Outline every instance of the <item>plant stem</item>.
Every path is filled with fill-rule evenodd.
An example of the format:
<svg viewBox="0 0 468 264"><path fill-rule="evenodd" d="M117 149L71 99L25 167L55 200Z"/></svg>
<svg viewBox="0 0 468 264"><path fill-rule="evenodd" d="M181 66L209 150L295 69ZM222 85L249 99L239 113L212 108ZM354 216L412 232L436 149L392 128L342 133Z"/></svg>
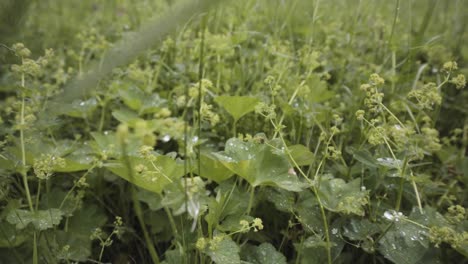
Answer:
<svg viewBox="0 0 468 264"><path fill-rule="evenodd" d="M249 201L247 209L247 215L249 215L252 208L254 198L255 186L251 186L251 189Z"/></svg>
<svg viewBox="0 0 468 264"><path fill-rule="evenodd" d="M146 227L144 220L140 202L138 200L136 190L133 181L134 178L132 169L131 162L127 154L126 147L126 143L123 139L121 142L122 147L122 151L129 176L131 184L131 195L134 206L134 210L143 233L146 246L150 254L153 263L158 264L160 263L158 255L153 242Z"/></svg>

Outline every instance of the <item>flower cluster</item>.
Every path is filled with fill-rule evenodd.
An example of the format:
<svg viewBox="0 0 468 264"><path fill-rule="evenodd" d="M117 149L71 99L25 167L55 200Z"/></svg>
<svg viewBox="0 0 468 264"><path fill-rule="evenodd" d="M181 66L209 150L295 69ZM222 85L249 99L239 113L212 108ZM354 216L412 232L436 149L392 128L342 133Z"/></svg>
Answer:
<svg viewBox="0 0 468 264"><path fill-rule="evenodd" d="M360 86L360 89L364 91L366 94L366 98L364 99L364 103L366 106L370 111L371 112L376 113L380 112L382 107L381 107L384 95L383 93L379 91L379 87L381 87L385 82L385 80L377 74L375 73L370 75L369 82Z"/></svg>
<svg viewBox="0 0 468 264"><path fill-rule="evenodd" d="M442 101L442 97L435 83L430 82L420 87L422 88L415 89L409 92L407 96L409 97L407 98L414 98L417 102L418 106L422 109L426 109L431 110L434 105L440 105Z"/></svg>
<svg viewBox="0 0 468 264"><path fill-rule="evenodd" d="M456 231L452 228L448 226L443 226L441 227L435 226L430 228L429 235L429 240L433 243L434 243L437 248L443 243L446 243L450 245L455 248L457 248L464 244L468 243L468 232L464 231L462 232L458 232Z"/></svg>
<svg viewBox="0 0 468 264"><path fill-rule="evenodd" d="M65 159L49 154L42 154L39 158L34 161L33 169L35 174L38 178L43 180L47 180L53 175L54 169L58 168L62 168L65 167Z"/></svg>
<svg viewBox="0 0 468 264"><path fill-rule="evenodd" d="M258 232L258 231L263 229L264 228L262 220L259 218L255 218L250 222L246 220L242 220L238 223L241 225L241 229L238 232L245 233L253 229L254 232Z"/></svg>

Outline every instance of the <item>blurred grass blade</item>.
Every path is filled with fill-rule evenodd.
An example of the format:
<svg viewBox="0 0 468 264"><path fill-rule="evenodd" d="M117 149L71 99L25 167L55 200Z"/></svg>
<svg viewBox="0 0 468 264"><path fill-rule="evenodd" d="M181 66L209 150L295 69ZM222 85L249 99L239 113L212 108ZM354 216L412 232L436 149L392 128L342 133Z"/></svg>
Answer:
<svg viewBox="0 0 468 264"><path fill-rule="evenodd" d="M175 5L166 12L141 26L140 30L126 36L121 40L109 51L104 56L102 61L91 66L86 74L72 81L69 85L65 87L64 92L59 98L55 98L57 103L69 103L77 99L87 95L95 88L99 80L107 75L116 67L129 63L142 52L161 42L166 35L174 31L178 27L183 25L188 22L194 17L206 11L215 4L225 0L190 0L183 1Z"/></svg>

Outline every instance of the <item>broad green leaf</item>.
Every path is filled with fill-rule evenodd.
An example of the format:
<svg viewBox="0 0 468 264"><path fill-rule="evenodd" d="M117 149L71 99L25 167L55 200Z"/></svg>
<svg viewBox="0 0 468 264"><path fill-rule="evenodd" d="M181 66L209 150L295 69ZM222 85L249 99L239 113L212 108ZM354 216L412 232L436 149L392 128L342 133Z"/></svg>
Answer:
<svg viewBox="0 0 468 264"><path fill-rule="evenodd" d="M92 242L88 234L79 234L72 232L66 232L61 230L57 230L54 232L45 233L45 237L47 241L43 241L46 247L47 245L49 248L52 242L56 248L57 252L56 259L67 261L74 261L85 262L90 257L92 248ZM69 248L68 250L62 250L66 244Z"/></svg>
<svg viewBox="0 0 468 264"><path fill-rule="evenodd" d="M258 246L247 245L243 248L241 253L242 259L250 263L255 264L287 264L286 259L284 255L276 250L270 243L263 243Z"/></svg>
<svg viewBox="0 0 468 264"><path fill-rule="evenodd" d="M415 224L405 221L395 221L379 242L378 251L386 258L394 263L409 264L418 263L419 261L429 249L429 241L427 237L427 230Z"/></svg>
<svg viewBox="0 0 468 264"><path fill-rule="evenodd" d="M377 158L376 160L378 164L384 167L395 169L399 169L402 167L403 163L401 160L392 158L390 157L386 157L382 158Z"/></svg>
<svg viewBox="0 0 468 264"><path fill-rule="evenodd" d="M161 199L162 199L160 195L156 195L155 193L148 191L147 190L138 188L137 195L137 199L144 202L148 205L151 210L156 211L164 207L162 205L161 203Z"/></svg>
<svg viewBox="0 0 468 264"><path fill-rule="evenodd" d="M138 88L134 86L129 86L125 87L122 87L118 90L119 92L120 97L127 106L133 110L138 111L140 110L143 104L143 99L144 101L145 96L144 92Z"/></svg>
<svg viewBox="0 0 468 264"><path fill-rule="evenodd" d="M348 152L353 155L353 158L360 162L369 167L377 168L379 166L378 165L375 159L370 152L366 149L361 150L357 150L351 147L349 148L347 148L347 153Z"/></svg>
<svg viewBox="0 0 468 264"><path fill-rule="evenodd" d="M273 203L276 208L277 209L284 212L288 212L288 213L292 211L295 205L295 197L294 193L288 191L283 189L273 188L268 188L264 189L267 200Z"/></svg>
<svg viewBox="0 0 468 264"><path fill-rule="evenodd" d="M62 157L65 161L65 166L55 166L53 169L54 172L71 172L89 169L92 165L93 159L93 152L90 146L85 143L84 144L69 140L58 140L54 143L42 140L34 140L27 145L26 152L26 163L29 165L33 165L36 159L40 157L44 154L49 154L58 157ZM13 160L21 160L21 150L19 146L5 148L8 153L7 158ZM0 166L2 163L2 157L0 157ZM9 166L5 167L9 169Z"/></svg>
<svg viewBox="0 0 468 264"><path fill-rule="evenodd" d="M165 255L165 260L161 263L164 264L177 264L184 263L184 252L178 249L173 249L175 250L167 250L164 255Z"/></svg>
<svg viewBox="0 0 468 264"><path fill-rule="evenodd" d="M349 222L349 223L344 226L343 227L343 235L347 237L352 240L364 240L369 237L372 236L377 233L381 230L378 224L370 222L368 219L362 219L352 218Z"/></svg>
<svg viewBox="0 0 468 264"><path fill-rule="evenodd" d="M230 236L222 235L222 240L218 242L216 241L212 241L216 244L211 248L211 247L206 250L206 253L211 257L212 261L218 264L240 264L241 262L239 254L240 250L238 245L232 240Z"/></svg>
<svg viewBox="0 0 468 264"><path fill-rule="evenodd" d="M318 231L323 232L324 230L323 224L320 211L317 200L314 194L309 190L304 190L298 194L298 199L294 207L295 212L299 216L298 219L302 225L305 232L308 233L315 233Z"/></svg>
<svg viewBox="0 0 468 264"><path fill-rule="evenodd" d="M307 84L309 88L310 86L311 92L307 94L307 99L312 102L317 103L323 102L334 97L336 93L332 91L328 89L327 90L327 86L326 82L321 80L319 75L315 74L311 74Z"/></svg>
<svg viewBox="0 0 468 264"><path fill-rule="evenodd" d="M125 109L120 109L114 110L111 115L121 123L125 123L129 125L129 126L133 126L134 125L136 121L140 119L137 113L131 110L127 109L123 108Z"/></svg>
<svg viewBox="0 0 468 264"><path fill-rule="evenodd" d="M80 235L89 237L94 230L99 227L101 227L108 221L106 214L97 205L93 204L84 204L80 210L75 211L73 216L68 219L68 231L76 235Z"/></svg>
<svg viewBox="0 0 468 264"><path fill-rule="evenodd" d="M157 193L161 193L167 185L177 180L184 175L184 166L167 156L161 155L160 156L156 156L154 161L149 161L142 158L134 157L129 157L132 172L130 175L125 161L123 160L115 162L109 162L104 166L115 174L136 185L147 190Z"/></svg>
<svg viewBox="0 0 468 264"><path fill-rule="evenodd" d="M236 174L248 181L253 186L258 186L262 185L273 186L292 191L298 192L307 187L307 184L301 182L296 175L289 172L290 165L285 154L280 154L269 145L251 142L245 142L236 138L232 138L227 141L224 153L213 153L223 165Z"/></svg>
<svg viewBox="0 0 468 264"><path fill-rule="evenodd" d="M151 94L147 94L140 89L134 86L130 86L128 87L124 87L121 89L119 89L119 94L122 99L127 106L133 110L138 111L139 114L143 114L154 113L158 111L162 107L166 104L166 100L160 98L158 94L155 93Z"/></svg>
<svg viewBox="0 0 468 264"><path fill-rule="evenodd" d="M300 166L304 166L311 165L312 162L314 158L314 155L306 146L298 144L298 145L289 146L288 148L292 157L299 167Z"/></svg>
<svg viewBox="0 0 468 264"><path fill-rule="evenodd" d="M347 183L342 179L336 178L338 179L323 179L320 184L319 190L318 191L323 204L327 209L331 211L338 212L346 214L354 214L364 216L364 207L368 202L368 191L364 190L361 190L360 179L356 179L348 183Z"/></svg>
<svg viewBox="0 0 468 264"><path fill-rule="evenodd" d="M39 210L34 212L27 210L19 209L11 211L7 216L7 221L11 224L16 225L16 229L24 229L28 224L32 223L37 230L45 230L53 227L54 226L59 224L62 218L63 214L59 209L52 208L54 209L43 210Z"/></svg>
<svg viewBox="0 0 468 264"><path fill-rule="evenodd" d="M117 138L115 132L111 131L106 131L102 133L96 132L92 132L91 135L94 139L94 141L91 141L90 145L94 148L98 155L102 155L106 156L106 159L113 158L120 158L122 154L122 146ZM141 140L134 135L129 136L126 150L128 155L133 156L137 155L138 151L142 144Z"/></svg>
<svg viewBox="0 0 468 264"><path fill-rule="evenodd" d="M207 206L209 202L209 191L205 189L206 182L197 176L190 178L180 179L164 188L164 196L161 202L162 205L173 210L173 215L179 215L186 212L194 219L196 219L208 209Z"/></svg>
<svg viewBox="0 0 468 264"><path fill-rule="evenodd" d="M239 221L245 219L244 215L247 209L249 198L248 192L236 184L235 181L229 180L221 183L216 189L216 198L210 198L208 205L208 213L205 217L206 221L214 228L216 228L224 232L235 231L240 228Z"/></svg>
<svg viewBox="0 0 468 264"><path fill-rule="evenodd" d="M70 154L63 155L65 162L65 166L55 168L55 171L60 172L72 172L86 170L92 167L94 161L92 148L86 142L82 144L80 143L74 143Z"/></svg>
<svg viewBox="0 0 468 264"><path fill-rule="evenodd" d="M81 118L85 118L90 115L91 115L94 110L98 107L98 103L96 99L94 97L87 100L75 100L70 106L66 108L66 110L63 114L73 117Z"/></svg>
<svg viewBox="0 0 468 264"><path fill-rule="evenodd" d="M327 251L328 243L326 242L325 235L321 232L319 233L315 232L312 236L307 237L305 240L300 243L295 243L294 246L296 250L300 256L296 263L307 264L316 264L327 263ZM337 220L329 228L330 243L330 247L332 260L336 260L340 256L345 244L339 230L342 228Z"/></svg>
<svg viewBox="0 0 468 264"><path fill-rule="evenodd" d="M217 182L218 183L219 183L226 180L232 176L233 176L233 173L224 166L222 162L221 162L212 155L208 153L202 153L200 157L200 176Z"/></svg>
<svg viewBox="0 0 468 264"><path fill-rule="evenodd" d="M26 234L24 234L19 230L16 229L15 226L7 222L0 222L0 248L10 248L18 246L22 244L27 238Z"/></svg>
<svg viewBox="0 0 468 264"><path fill-rule="evenodd" d="M239 120L240 118L250 112L254 111L256 104L261 101L257 98L246 96L218 96L213 100L221 106L233 117L235 121Z"/></svg>

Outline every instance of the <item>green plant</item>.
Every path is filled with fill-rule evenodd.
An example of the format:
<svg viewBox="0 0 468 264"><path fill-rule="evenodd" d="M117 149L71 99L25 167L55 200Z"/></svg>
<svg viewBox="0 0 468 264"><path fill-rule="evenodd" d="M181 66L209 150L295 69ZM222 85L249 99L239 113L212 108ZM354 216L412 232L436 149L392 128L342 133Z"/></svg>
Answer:
<svg viewBox="0 0 468 264"><path fill-rule="evenodd" d="M429 5L423 1L253 1L223 2L208 9L214 1L203 0L201 5L184 6L185 2L157 1L98 3L88 0L77 3L46 1L32 1L21 25L22 37L12 35L1 44L0 101L0 262L17 263L258 263L399 263L466 262L468 256L467 209L468 159L468 123L466 79L468 51L463 44L468 38L464 16L468 6L460 0ZM51 15L30 15L34 11L40 14L53 5ZM146 22L144 17L156 12L158 19ZM45 24L49 31L40 31Z"/></svg>

